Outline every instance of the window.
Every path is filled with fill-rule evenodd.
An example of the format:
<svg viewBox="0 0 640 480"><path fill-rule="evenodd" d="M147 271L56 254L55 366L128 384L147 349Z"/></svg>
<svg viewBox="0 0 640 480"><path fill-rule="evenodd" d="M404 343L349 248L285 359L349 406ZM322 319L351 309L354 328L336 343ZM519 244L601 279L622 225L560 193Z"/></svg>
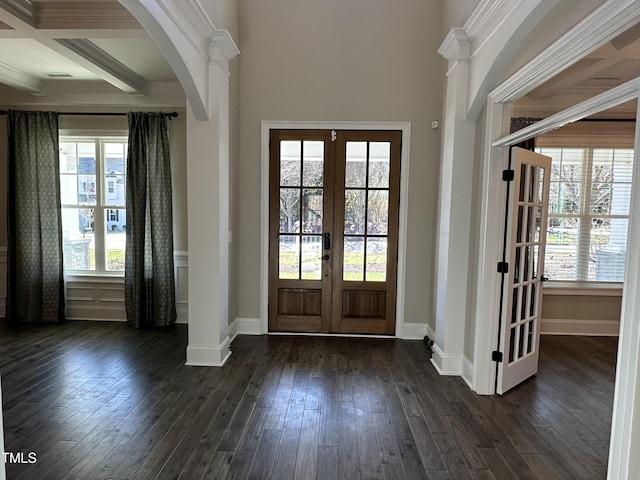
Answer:
<svg viewBox="0 0 640 480"><path fill-rule="evenodd" d="M545 274L552 280L565 280L611 282L622 282L624 278L628 221L632 185L633 149L607 148L537 148L537 152L552 157L547 244L545 258Z"/></svg>
<svg viewBox="0 0 640 480"><path fill-rule="evenodd" d="M65 270L78 273L85 272L110 273L124 271L125 236L126 226L126 209L125 200L127 139L119 137L100 138L78 137L61 137L60 142L60 175Z"/></svg>

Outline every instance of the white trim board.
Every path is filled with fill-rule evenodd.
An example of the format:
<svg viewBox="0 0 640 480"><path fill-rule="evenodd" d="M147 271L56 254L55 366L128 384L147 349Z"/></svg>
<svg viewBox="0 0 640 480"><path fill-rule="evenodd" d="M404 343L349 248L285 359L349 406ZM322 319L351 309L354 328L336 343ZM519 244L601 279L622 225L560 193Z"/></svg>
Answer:
<svg viewBox="0 0 640 480"><path fill-rule="evenodd" d="M396 296L396 336L403 331L405 298L406 254L407 229L408 225L408 193L410 161L411 122L381 122L307 121L296 122L290 121L263 121L261 126L261 261L260 316L262 320L262 329L263 333L268 333L268 264L269 230L269 133L270 129L367 130L398 130L402 131L400 196L398 243L397 289Z"/></svg>

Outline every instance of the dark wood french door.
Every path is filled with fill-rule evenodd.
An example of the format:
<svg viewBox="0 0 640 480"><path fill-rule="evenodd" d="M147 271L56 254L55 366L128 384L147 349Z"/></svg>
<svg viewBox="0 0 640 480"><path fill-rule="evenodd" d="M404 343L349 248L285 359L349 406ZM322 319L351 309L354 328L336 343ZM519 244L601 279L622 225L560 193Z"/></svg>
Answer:
<svg viewBox="0 0 640 480"><path fill-rule="evenodd" d="M401 131L270 130L269 331L377 334L394 334L395 326Z"/></svg>

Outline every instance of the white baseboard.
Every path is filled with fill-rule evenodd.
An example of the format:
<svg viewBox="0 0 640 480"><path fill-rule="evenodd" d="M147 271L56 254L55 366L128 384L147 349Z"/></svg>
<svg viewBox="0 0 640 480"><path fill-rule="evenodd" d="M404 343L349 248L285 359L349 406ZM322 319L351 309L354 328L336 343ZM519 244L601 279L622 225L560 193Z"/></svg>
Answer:
<svg viewBox="0 0 640 480"><path fill-rule="evenodd" d="M586 320L564 319L542 319L541 326L541 334L546 335L572 335L595 336L618 336L619 332L620 324L619 320Z"/></svg>
<svg viewBox="0 0 640 480"><path fill-rule="evenodd" d="M258 318L235 318L229 326L229 334L232 339L239 335L261 335L266 333L262 331L262 320Z"/></svg>
<svg viewBox="0 0 640 480"><path fill-rule="evenodd" d="M231 341L230 337L228 335L221 344L216 346L187 346L186 357L187 355L186 365L193 366L223 366L230 356L232 351L229 348Z"/></svg>
<svg viewBox="0 0 640 480"><path fill-rule="evenodd" d="M405 323L402 328L402 339L411 340L421 340L427 335L428 327L427 323Z"/></svg>
<svg viewBox="0 0 640 480"><path fill-rule="evenodd" d="M463 363L464 355L447 355L440 349L438 345L434 343L432 349L433 354L431 360L432 363L440 375L463 376Z"/></svg>

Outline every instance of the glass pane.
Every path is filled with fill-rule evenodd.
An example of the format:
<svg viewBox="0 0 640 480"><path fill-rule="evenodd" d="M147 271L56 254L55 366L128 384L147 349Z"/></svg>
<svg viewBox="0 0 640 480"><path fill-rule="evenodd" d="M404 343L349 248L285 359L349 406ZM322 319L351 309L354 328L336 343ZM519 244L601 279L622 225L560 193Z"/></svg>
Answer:
<svg viewBox="0 0 640 480"><path fill-rule="evenodd" d="M556 213L569 214L580 213L581 195L581 186L577 183L564 183L560 185L559 198L559 209Z"/></svg>
<svg viewBox="0 0 640 480"><path fill-rule="evenodd" d="M527 164L521 164L520 167L519 189L518 196L518 201L522 202L526 201L526 197L527 177L526 178L527 170Z"/></svg>
<svg viewBox="0 0 640 480"><path fill-rule="evenodd" d="M366 190L345 190L345 221L344 234L365 234Z"/></svg>
<svg viewBox="0 0 640 480"><path fill-rule="evenodd" d="M387 256L387 238L368 238L366 244L366 281L386 281Z"/></svg>
<svg viewBox="0 0 640 480"><path fill-rule="evenodd" d="M614 153L613 182L632 182L633 160L634 153L633 149L616 149Z"/></svg>
<svg viewBox="0 0 640 480"><path fill-rule="evenodd" d="M578 183L582 180L583 172L582 164L583 165L584 149L562 149L560 155L561 164L560 165L560 180L571 183ZM557 155L554 159L554 163L558 159Z"/></svg>
<svg viewBox="0 0 640 480"><path fill-rule="evenodd" d="M546 168L542 167L541 167L537 169L538 175L538 181L537 194L536 203L541 203L543 202L544 192L544 179L546 172Z"/></svg>
<svg viewBox="0 0 640 480"><path fill-rule="evenodd" d="M79 201L77 186L77 175L61 175L61 203L64 205L77 205Z"/></svg>
<svg viewBox="0 0 640 480"><path fill-rule="evenodd" d="M538 274L540 270L539 259L539 249L540 247L536 245L532 247L533 255L533 260L532 258L533 266L532 278L537 278Z"/></svg>
<svg viewBox="0 0 640 480"><path fill-rule="evenodd" d="M105 209L105 241L106 257L105 261L106 269L110 271L124 271L126 232L126 209Z"/></svg>
<svg viewBox="0 0 640 480"><path fill-rule="evenodd" d="M64 256L64 262L66 270L95 270L95 246L94 223L94 209L62 208L62 215L63 240Z"/></svg>
<svg viewBox="0 0 640 480"><path fill-rule="evenodd" d="M620 282L624 281L624 276L627 246L626 245L628 225L628 219L592 219L590 241L590 249L596 262L590 262L590 266L588 274L588 280L608 282Z"/></svg>
<svg viewBox="0 0 640 480"><path fill-rule="evenodd" d="M97 170L96 169L96 162L95 143L77 143L78 153L78 173L80 174L95 175Z"/></svg>
<svg viewBox="0 0 640 480"><path fill-rule="evenodd" d="M348 281L360 281L364 280L364 255L365 239L362 237L356 237L344 236L344 253L343 276L343 280Z"/></svg>
<svg viewBox="0 0 640 480"><path fill-rule="evenodd" d="M560 192L561 188L561 184L557 182L550 182L549 195L549 213L553 213L558 214L562 213L562 205Z"/></svg>
<svg viewBox="0 0 640 480"><path fill-rule="evenodd" d="M576 218L563 218L551 217L549 220L549 226L547 230L547 240L545 256L545 273L551 280L571 280L576 278L576 267L579 224L580 220Z"/></svg>
<svg viewBox="0 0 640 480"><path fill-rule="evenodd" d="M280 186L299 186L301 179L301 141L281 141L280 160Z"/></svg>
<svg viewBox="0 0 640 480"><path fill-rule="evenodd" d="M591 188L590 209L590 213L597 215L609 215L611 206L612 190L612 185L609 183L597 183L593 182Z"/></svg>
<svg viewBox="0 0 640 480"><path fill-rule="evenodd" d="M367 142L346 142L346 155L345 178L345 187L366 187L367 153Z"/></svg>
<svg viewBox="0 0 640 480"><path fill-rule="evenodd" d="M300 231L300 190L296 188L280 188L280 233L296 233Z"/></svg>
<svg viewBox="0 0 640 480"><path fill-rule="evenodd" d="M527 217L526 232L525 241L528 243L532 242L534 237L535 221L535 207L529 206L527 209Z"/></svg>
<svg viewBox="0 0 640 480"><path fill-rule="evenodd" d="M300 253L299 239L300 237L296 235L280 235L279 242L279 279L299 279Z"/></svg>
<svg viewBox="0 0 640 480"><path fill-rule="evenodd" d="M324 153L324 141L304 141L304 148L303 171L303 186L323 186Z"/></svg>
<svg viewBox="0 0 640 480"><path fill-rule="evenodd" d="M77 173L77 166L76 143L60 143L60 173Z"/></svg>
<svg viewBox="0 0 640 480"><path fill-rule="evenodd" d="M95 205L97 200L96 195L97 190L96 183L96 175L77 175L78 184L77 188L78 190L78 204Z"/></svg>
<svg viewBox="0 0 640 480"><path fill-rule="evenodd" d="M516 236L516 243L522 243L525 237L524 232L525 227L526 229L526 221L525 217L527 209L523 206L521 204L518 208L518 213L517 222L516 229L517 227Z"/></svg>
<svg viewBox="0 0 640 480"><path fill-rule="evenodd" d="M322 233L323 223L323 189L303 189L303 224L302 233Z"/></svg>
<svg viewBox="0 0 640 480"><path fill-rule="evenodd" d="M612 186L610 201L611 201L610 208L610 215L629 215L629 210L631 198L632 185L629 183L613 183Z"/></svg>
<svg viewBox="0 0 640 480"><path fill-rule="evenodd" d="M126 193L125 176L116 174L106 174L104 180L104 184L103 188L104 190L105 204L111 206L123 206L126 202Z"/></svg>
<svg viewBox="0 0 640 480"><path fill-rule="evenodd" d="M301 279L317 280L321 279L322 267L322 259L320 258L322 255L322 237L319 235L302 235L302 272Z"/></svg>
<svg viewBox="0 0 640 480"><path fill-rule="evenodd" d="M388 214L389 194L388 190L370 190L368 193L368 206L367 219L368 217L367 234L373 234L386 235L388 232Z"/></svg>
<svg viewBox="0 0 640 480"><path fill-rule="evenodd" d="M542 218L543 211L541 206L539 205L535 207L535 214L534 233L533 242L539 243L541 240L542 224L541 226Z"/></svg>
<svg viewBox="0 0 640 480"><path fill-rule="evenodd" d="M388 188L389 184L390 156L390 142L370 142L369 163L369 187Z"/></svg>

